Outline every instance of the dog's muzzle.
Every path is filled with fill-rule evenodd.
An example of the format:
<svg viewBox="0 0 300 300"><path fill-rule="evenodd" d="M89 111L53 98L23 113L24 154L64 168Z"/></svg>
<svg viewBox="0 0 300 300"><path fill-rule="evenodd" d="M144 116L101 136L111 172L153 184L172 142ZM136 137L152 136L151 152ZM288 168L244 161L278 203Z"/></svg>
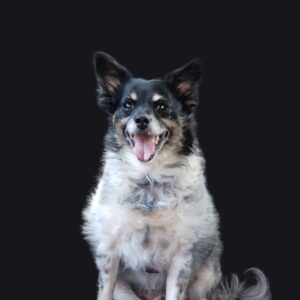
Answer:
<svg viewBox="0 0 300 300"><path fill-rule="evenodd" d="M162 147L168 138L170 132L166 131L161 134L157 135L147 133L139 132L138 132L134 134L130 134L126 131L127 138L129 139L132 149L135 154L139 160L143 162L147 162L153 159L158 152Z"/></svg>

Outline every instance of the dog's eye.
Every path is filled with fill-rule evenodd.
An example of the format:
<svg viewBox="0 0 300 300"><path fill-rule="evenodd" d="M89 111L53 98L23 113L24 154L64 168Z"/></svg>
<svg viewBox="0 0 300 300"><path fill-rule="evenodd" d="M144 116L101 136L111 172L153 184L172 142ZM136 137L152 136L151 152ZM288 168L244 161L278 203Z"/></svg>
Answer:
<svg viewBox="0 0 300 300"><path fill-rule="evenodd" d="M168 105L164 103L161 103L157 105L156 109L160 112L167 112L168 110Z"/></svg>
<svg viewBox="0 0 300 300"><path fill-rule="evenodd" d="M132 110L134 107L134 103L133 105L132 101L128 100L123 104L124 109L127 110Z"/></svg>

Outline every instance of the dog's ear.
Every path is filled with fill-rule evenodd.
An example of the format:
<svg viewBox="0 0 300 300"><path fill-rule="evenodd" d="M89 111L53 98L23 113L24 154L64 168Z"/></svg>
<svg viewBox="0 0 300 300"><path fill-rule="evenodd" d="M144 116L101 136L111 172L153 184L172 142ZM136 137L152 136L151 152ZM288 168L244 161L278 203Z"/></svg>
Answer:
<svg viewBox="0 0 300 300"><path fill-rule="evenodd" d="M173 91L177 98L177 99L181 101L183 109L186 113L191 114L198 103L199 97L199 91L202 80L202 63L199 58L195 58L186 64L182 67L175 70L169 73L165 77L165 79L169 88Z"/></svg>
<svg viewBox="0 0 300 300"><path fill-rule="evenodd" d="M98 103L101 108L105 111L109 113L113 112L116 105L115 101L115 97L124 83L130 78L132 77L131 73L123 66L118 63L113 57L106 53L102 52L96 52L94 55L93 61L96 78L98 86L97 91Z"/></svg>

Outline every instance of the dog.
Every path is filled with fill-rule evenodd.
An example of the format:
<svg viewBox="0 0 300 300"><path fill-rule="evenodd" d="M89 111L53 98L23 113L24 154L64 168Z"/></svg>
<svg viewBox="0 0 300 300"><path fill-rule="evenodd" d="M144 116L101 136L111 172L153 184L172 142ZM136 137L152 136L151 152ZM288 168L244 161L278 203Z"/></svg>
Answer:
<svg viewBox="0 0 300 300"><path fill-rule="evenodd" d="M99 289L98 300L186 300L267 300L271 299L267 278L258 268L249 270L256 279L256 284L248 287L234 275L229 283L222 279L220 260L222 249L219 228L219 217L206 186L204 171L204 160L197 140L195 116L194 112L199 100L199 89L202 79L202 65L200 59L195 59L160 78L149 80L134 77L128 70L107 53L97 52L94 56L94 66L97 83L97 97L99 106L108 114L108 130L105 137L102 173L83 213L84 220L83 233L91 247L99 273Z"/></svg>

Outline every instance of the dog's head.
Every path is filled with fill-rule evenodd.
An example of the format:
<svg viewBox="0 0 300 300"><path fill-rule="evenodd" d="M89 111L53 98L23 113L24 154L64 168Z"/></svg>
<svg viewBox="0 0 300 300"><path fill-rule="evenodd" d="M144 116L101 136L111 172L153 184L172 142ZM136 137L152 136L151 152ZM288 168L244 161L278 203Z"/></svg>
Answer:
<svg viewBox="0 0 300 300"><path fill-rule="evenodd" d="M193 111L198 102L199 90L202 71L200 59L196 59L158 79L146 80L133 77L129 71L108 54L101 52L97 52L94 57L94 65L98 87L97 91L99 106L110 115L109 144L114 152L124 147L134 153L138 160L146 163L154 159L161 151L170 151L185 154L192 151L194 141L193 128Z"/></svg>

